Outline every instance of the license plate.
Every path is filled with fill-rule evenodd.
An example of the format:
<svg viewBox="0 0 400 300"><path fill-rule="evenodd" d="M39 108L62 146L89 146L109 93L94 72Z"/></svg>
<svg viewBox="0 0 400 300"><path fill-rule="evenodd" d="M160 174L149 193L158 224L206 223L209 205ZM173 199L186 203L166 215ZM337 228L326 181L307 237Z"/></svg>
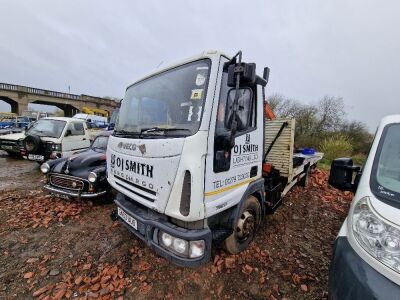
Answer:
<svg viewBox="0 0 400 300"><path fill-rule="evenodd" d="M29 154L28 157L29 160L39 161L43 161L44 160L44 156L42 155Z"/></svg>
<svg viewBox="0 0 400 300"><path fill-rule="evenodd" d="M57 193L52 193L53 195L54 196L58 198L66 200L70 200L71 198L71 196L63 194Z"/></svg>
<svg viewBox="0 0 400 300"><path fill-rule="evenodd" d="M130 216L124 211L120 208L118 206L118 215L127 223L135 229L137 230L137 222L134 218Z"/></svg>
<svg viewBox="0 0 400 300"><path fill-rule="evenodd" d="M4 145L0 147L2 148L0 149L7 150L13 150L13 146L10 146Z"/></svg>

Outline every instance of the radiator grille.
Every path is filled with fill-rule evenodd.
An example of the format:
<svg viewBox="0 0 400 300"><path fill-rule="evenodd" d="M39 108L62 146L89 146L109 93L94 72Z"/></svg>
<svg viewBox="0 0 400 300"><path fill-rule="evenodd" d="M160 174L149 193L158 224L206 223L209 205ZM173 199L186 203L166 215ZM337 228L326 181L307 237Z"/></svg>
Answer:
<svg viewBox="0 0 400 300"><path fill-rule="evenodd" d="M67 176L51 175L50 178L50 183L55 186L62 188L71 190L78 191L82 190L84 186L84 182L83 181L78 179L78 178Z"/></svg>

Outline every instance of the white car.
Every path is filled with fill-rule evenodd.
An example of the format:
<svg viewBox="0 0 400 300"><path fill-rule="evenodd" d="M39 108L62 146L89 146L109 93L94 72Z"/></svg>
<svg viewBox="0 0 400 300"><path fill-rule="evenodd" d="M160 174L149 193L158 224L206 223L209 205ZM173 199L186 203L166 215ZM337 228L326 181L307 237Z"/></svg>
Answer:
<svg viewBox="0 0 400 300"><path fill-rule="evenodd" d="M63 157L67 157L76 152L82 150L86 150L90 145L90 138L86 123L84 120L72 118L58 117L51 117L43 118L35 122L25 133L25 137L22 143L23 148L21 153L25 159L41 162L51 159Z"/></svg>
<svg viewBox="0 0 400 300"><path fill-rule="evenodd" d="M16 133L8 134L0 136L0 150L6 151L9 155L19 155L21 154L22 142L25 137L25 133L23 132L19 132L21 133Z"/></svg>
<svg viewBox="0 0 400 300"><path fill-rule="evenodd" d="M342 158L333 161L329 181L331 185L342 190L356 190L349 212L336 240L331 266L329 280L329 299L400 299L400 115L394 115L383 118L379 126L366 163L362 171L358 168L354 167L351 159ZM353 174L355 170L358 174L353 182Z"/></svg>

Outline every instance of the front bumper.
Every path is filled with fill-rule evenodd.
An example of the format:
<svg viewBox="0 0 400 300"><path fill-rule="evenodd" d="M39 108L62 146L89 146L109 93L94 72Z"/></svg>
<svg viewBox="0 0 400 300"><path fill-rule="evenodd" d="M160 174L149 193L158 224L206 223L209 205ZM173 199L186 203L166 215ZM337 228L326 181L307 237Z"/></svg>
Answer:
<svg viewBox="0 0 400 300"><path fill-rule="evenodd" d="M10 146L4 145L6 146L1 145L0 148L0 150L7 151L7 152L18 153L19 155L20 151L20 148L17 146Z"/></svg>
<svg viewBox="0 0 400 300"><path fill-rule="evenodd" d="M354 250L349 243L347 237L341 236L336 239L333 256L331 264L329 278L329 299L385 299L400 299L400 286L396 284L381 274L364 261Z"/></svg>
<svg viewBox="0 0 400 300"><path fill-rule="evenodd" d="M81 198L86 199L99 197L106 194L108 190L104 190L96 193L92 193L82 192L81 193L68 190L52 186L48 184L45 184L43 188L51 193L54 193L64 195L73 198Z"/></svg>
<svg viewBox="0 0 400 300"><path fill-rule="evenodd" d="M177 265L184 267L196 267L206 263L210 260L211 254L212 234L209 228L192 230L179 227L169 222L167 216L158 213L150 209L137 204L133 201L128 200L123 194L118 193L115 201L116 205L137 221L137 230L136 230L124 221L122 218L118 217L121 222L134 234L146 243L150 248L163 257ZM189 258L181 257L168 250L159 244L158 239L158 234L160 230L173 236L187 241L200 240L205 240L205 246L204 255L199 258Z"/></svg>

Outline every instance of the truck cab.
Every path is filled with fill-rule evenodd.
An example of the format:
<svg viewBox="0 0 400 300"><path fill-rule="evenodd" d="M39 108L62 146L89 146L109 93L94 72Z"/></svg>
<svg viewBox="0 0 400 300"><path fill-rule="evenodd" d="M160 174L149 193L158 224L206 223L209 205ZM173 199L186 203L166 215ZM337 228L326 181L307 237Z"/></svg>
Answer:
<svg viewBox="0 0 400 300"><path fill-rule="evenodd" d="M116 215L134 234L143 240L159 254L179 265L186 266L197 266L211 259L211 246L222 243L228 252L237 253L245 249L253 239L256 231L267 211L278 204L286 186L305 177L307 168L315 164L316 160L302 166L301 172L293 175L292 156L288 151L293 150L294 127L285 120L276 120L269 140L265 139L264 91L268 78L268 68L262 77L256 75L255 64L241 63L241 52L232 58L220 52L208 51L189 59L159 70L137 81L127 88L113 134L109 139L107 154L108 181L119 192L115 200L118 208ZM281 168L291 170L290 178L282 176L277 168L264 169L265 155L268 145L274 146L275 160L280 162ZM278 132L291 145L275 143L274 138ZM269 192L266 196L266 185Z"/></svg>
<svg viewBox="0 0 400 300"><path fill-rule="evenodd" d="M78 151L88 149L90 145L90 138L85 121L80 119L60 117L45 117L33 123L25 133L24 139L22 141L22 147L21 154L26 159L39 162L43 162L47 160L56 158L67 157Z"/></svg>

